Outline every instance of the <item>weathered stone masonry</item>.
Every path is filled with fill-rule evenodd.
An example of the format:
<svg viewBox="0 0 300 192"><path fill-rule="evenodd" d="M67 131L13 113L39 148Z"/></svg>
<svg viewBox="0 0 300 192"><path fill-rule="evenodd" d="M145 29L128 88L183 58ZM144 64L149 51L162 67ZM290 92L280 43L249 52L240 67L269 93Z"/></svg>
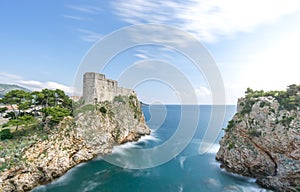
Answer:
<svg viewBox="0 0 300 192"><path fill-rule="evenodd" d="M122 96L126 96L131 94L135 94L133 90L121 87L118 87L118 83L117 81L105 78L105 75L97 73L92 72L88 72L84 74L83 81L83 98L86 104L87 103L93 103L96 99L98 102L107 101L111 101L113 100L115 96L121 95Z"/></svg>

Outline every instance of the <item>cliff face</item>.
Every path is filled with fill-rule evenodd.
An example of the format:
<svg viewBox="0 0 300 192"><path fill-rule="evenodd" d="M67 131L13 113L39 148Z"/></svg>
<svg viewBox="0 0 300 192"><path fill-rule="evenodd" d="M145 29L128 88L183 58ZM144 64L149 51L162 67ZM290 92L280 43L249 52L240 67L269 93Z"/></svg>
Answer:
<svg viewBox="0 0 300 192"><path fill-rule="evenodd" d="M227 126L225 135L220 142L221 146L215 158L221 162L221 167L225 168L227 171L247 176L256 178L258 184L266 188L276 191L300 191L300 114L299 107L290 102L290 106L286 104L289 97L284 97L279 101L277 96L262 94L264 96L250 97L249 96L238 100L237 108L237 112ZM295 92L294 96L299 96L299 92ZM295 97L289 101L295 100ZM300 104L296 102L296 105ZM285 106L283 105L285 101Z"/></svg>
<svg viewBox="0 0 300 192"><path fill-rule="evenodd" d="M0 173L0 191L27 191L38 185L47 183L60 176L79 163L87 161L99 155L104 155L111 152L113 146L127 142L135 141L143 135L150 134L150 129L146 126L143 114L141 110L139 102L134 94L128 97L124 96L116 97L115 101L98 103L96 107L92 105L80 106L77 110L75 119L70 117L63 120L58 127L53 129L46 139L42 140L38 140L28 148L23 150L22 156L23 164Z"/></svg>

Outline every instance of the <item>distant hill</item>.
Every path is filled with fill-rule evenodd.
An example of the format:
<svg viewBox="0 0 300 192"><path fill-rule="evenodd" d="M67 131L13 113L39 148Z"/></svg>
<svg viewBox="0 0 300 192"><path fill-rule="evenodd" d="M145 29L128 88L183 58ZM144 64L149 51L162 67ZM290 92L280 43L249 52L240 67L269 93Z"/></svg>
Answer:
<svg viewBox="0 0 300 192"><path fill-rule="evenodd" d="M8 92L12 90L23 90L27 92L28 92L32 91L28 89L17 85L5 84L0 84L0 98L1 98Z"/></svg>

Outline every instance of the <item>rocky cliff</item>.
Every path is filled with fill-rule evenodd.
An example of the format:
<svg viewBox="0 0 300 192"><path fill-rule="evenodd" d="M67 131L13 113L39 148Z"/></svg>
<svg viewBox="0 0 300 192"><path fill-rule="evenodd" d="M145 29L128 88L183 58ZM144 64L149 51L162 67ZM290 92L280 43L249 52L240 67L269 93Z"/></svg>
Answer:
<svg viewBox="0 0 300 192"><path fill-rule="evenodd" d="M89 160L99 155L104 155L111 152L114 145L118 145L126 142L135 141L143 135L150 134L150 129L146 126L143 114L137 97L134 94L129 96L117 96L112 102L101 102L96 105L79 105L75 110L76 115L75 118L70 117L63 120L58 127L52 129L47 138L37 139L36 135L31 135L33 142L29 147L22 149L22 162L0 173L0 191L28 191L38 185L47 183L62 175L71 168L78 164Z"/></svg>
<svg viewBox="0 0 300 192"><path fill-rule="evenodd" d="M276 91L268 92L248 90L246 97L238 100L237 108L237 112L227 126L225 135L220 142L221 146L215 158L221 162L221 167L228 171L246 176L257 178L256 182L263 187L276 191L300 191L300 113L299 109L300 101L300 86L291 85L286 91Z"/></svg>

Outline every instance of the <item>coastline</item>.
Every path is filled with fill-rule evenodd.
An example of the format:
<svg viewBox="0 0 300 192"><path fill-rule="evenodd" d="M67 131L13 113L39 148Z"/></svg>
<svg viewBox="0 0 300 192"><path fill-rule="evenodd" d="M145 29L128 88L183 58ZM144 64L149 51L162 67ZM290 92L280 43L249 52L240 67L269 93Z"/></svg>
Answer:
<svg viewBox="0 0 300 192"><path fill-rule="evenodd" d="M299 173L300 169L300 156L299 149L300 145L299 138L300 133L299 92L299 87L292 85L287 88L287 91L272 91L268 92L258 91L254 91L249 88L245 97L239 99L236 113L230 121L225 129L225 134L220 143L220 148L216 156L216 160L220 162L222 168L229 172L255 178L257 184L267 189L273 190L277 192L286 191L297 192L300 188L300 177Z"/></svg>
<svg viewBox="0 0 300 192"><path fill-rule="evenodd" d="M82 163L87 162L96 158L102 157L108 154L112 153L113 147L117 146L121 146L127 143L137 141L136 138L140 138L144 135L139 134L131 140L127 140L124 144L118 144L111 140L104 144L102 148L91 148L91 146L84 144L84 140L76 139L72 138L77 133L73 130L55 132L49 137L54 138L59 135L63 135L66 137L63 141L70 140L71 142L67 144L67 143L64 144L64 148L69 147L71 148L65 154L60 150L56 150L57 148L56 141L52 142L46 141L39 142L35 144L31 147L25 151L25 155L29 162L26 166L22 167L15 167L11 169L1 173L0 177L1 179L1 184L0 184L2 192L11 191L29 191L38 186L47 184L57 179L62 176L66 173L71 169L77 166ZM38 149L46 149L50 149L47 152L48 156L44 156L45 152L39 153L34 151L42 151ZM70 137L65 136L67 132L70 133ZM150 132L144 134L146 135L150 133ZM55 147L50 148L51 145ZM80 148L77 146L81 146Z"/></svg>
<svg viewBox="0 0 300 192"><path fill-rule="evenodd" d="M137 141L144 135L149 135L151 131L147 126L136 97L124 97L124 102L105 102L98 104L102 107L105 107L107 111L104 113L94 108L79 114L74 118L70 117L66 118L55 128L54 127L44 140L38 140L27 148L22 149L22 153L20 165L14 166L7 170L0 173L0 192L21 191L29 191L37 186L49 183L63 175L78 164L89 161L99 156L103 156L112 152L113 147L119 145L130 142Z"/></svg>

